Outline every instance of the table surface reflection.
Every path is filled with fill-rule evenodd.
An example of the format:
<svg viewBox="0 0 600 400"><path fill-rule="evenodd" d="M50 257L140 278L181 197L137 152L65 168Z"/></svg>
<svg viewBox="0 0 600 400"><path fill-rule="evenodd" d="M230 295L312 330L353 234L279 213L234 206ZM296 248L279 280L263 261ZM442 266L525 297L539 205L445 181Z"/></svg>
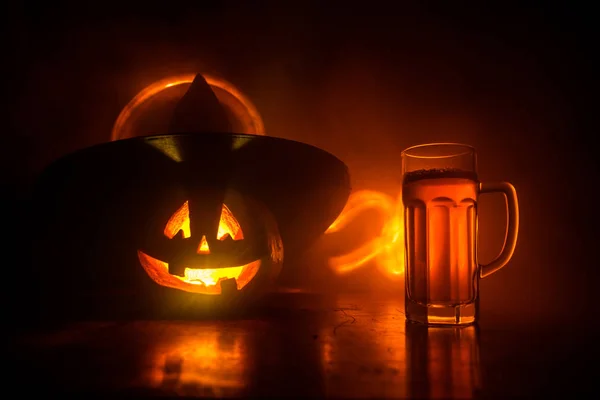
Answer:
<svg viewBox="0 0 600 400"><path fill-rule="evenodd" d="M429 328L404 322L403 299L368 295L346 295L333 298L304 294L287 294L286 300L272 303L278 305L264 315L238 319L185 321L78 322L57 329L19 334L9 349L11 377L10 381L21 394L43 388L44 392L119 395L136 397L157 396L207 397L260 397L273 396L357 398L502 398L517 396L535 397L549 393L575 393L592 385L593 368L585 366L585 360L593 358L594 334L571 326L534 326L510 324L510 318L488 317L475 326L463 328Z"/></svg>

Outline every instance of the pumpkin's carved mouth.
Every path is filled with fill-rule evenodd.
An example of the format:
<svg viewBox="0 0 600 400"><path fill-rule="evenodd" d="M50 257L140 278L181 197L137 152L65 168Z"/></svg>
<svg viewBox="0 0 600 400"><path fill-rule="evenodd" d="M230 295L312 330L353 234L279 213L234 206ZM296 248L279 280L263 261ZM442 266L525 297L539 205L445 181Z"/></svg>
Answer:
<svg viewBox="0 0 600 400"><path fill-rule="evenodd" d="M172 275L169 272L169 264L150 256L141 251L138 251L138 257L142 266L151 278L158 284L194 293L213 294L222 294L221 282L235 279L237 289L240 290L250 282L258 272L261 264L261 260L257 260L246 265L214 269L201 269L185 268L184 272L184 276ZM182 283L187 283L187 285L182 285Z"/></svg>

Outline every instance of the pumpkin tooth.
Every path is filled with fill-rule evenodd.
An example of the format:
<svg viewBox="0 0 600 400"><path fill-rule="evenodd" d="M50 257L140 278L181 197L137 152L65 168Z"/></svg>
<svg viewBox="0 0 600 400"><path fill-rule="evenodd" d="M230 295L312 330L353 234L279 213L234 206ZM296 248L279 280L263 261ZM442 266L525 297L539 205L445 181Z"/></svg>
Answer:
<svg viewBox="0 0 600 400"><path fill-rule="evenodd" d="M224 295L233 294L237 292L238 290L237 282L236 278L230 278L228 279L223 279L219 282L221 289L221 294Z"/></svg>

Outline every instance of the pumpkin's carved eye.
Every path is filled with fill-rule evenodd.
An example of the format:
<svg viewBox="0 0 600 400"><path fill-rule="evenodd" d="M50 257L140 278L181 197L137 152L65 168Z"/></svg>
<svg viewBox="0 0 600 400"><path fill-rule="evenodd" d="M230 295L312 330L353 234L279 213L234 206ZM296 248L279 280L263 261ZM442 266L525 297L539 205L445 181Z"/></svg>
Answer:
<svg viewBox="0 0 600 400"><path fill-rule="evenodd" d="M191 238L191 233L189 213L189 204L187 200L179 209L172 214L167 223L164 230L164 235L171 239L177 235L179 231L182 231L183 237L186 238ZM233 214L226 205L223 204L217 236L217 240L226 240L228 236L235 240L240 240L244 239L244 235L239 223ZM203 237L198 249L200 254L209 254L207 253L200 253L200 249L202 246L202 242L206 242L205 250L209 250L205 237Z"/></svg>

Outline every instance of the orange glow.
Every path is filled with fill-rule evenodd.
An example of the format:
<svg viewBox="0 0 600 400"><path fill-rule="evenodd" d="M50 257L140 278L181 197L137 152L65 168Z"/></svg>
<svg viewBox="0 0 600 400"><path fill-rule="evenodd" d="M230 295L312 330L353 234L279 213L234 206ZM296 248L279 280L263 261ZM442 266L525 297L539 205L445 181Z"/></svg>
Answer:
<svg viewBox="0 0 600 400"><path fill-rule="evenodd" d="M325 233L339 232L361 213L368 209L375 209L381 212L385 217L385 223L379 236L346 254L329 258L329 264L332 269L339 274L345 274L361 267L371 260L375 260L379 268L384 272L392 276L401 276L404 272L404 236L401 197L396 201L391 197L380 192L368 190L361 190L351 194L346 206L338 218L331 225Z"/></svg>
<svg viewBox="0 0 600 400"><path fill-rule="evenodd" d="M151 327L161 331L160 337L169 340L156 340L148 351L148 358L139 384L144 387L150 386L178 396L189 397L201 397L208 396L221 398L225 397L240 396L248 383L249 375L249 365L247 343L248 338L235 329L222 329L223 326L203 323L153 322Z"/></svg>
<svg viewBox="0 0 600 400"><path fill-rule="evenodd" d="M248 284L257 273L262 261L257 260L245 265L225 268L203 269L185 268L183 277L170 274L168 263L154 258L138 250L138 257L142 266L153 280L160 285L195 293L212 294L221 294L220 281L235 278L238 291ZM164 231L165 236L171 239L181 230L184 238L191 238L189 210L189 204L187 200L180 208L173 213L167 222ZM235 240L243 240L243 232L239 223L227 206L223 205L218 231L217 239L224 240L229 236ZM198 254L210 254L210 250L205 236L203 235L198 248Z"/></svg>
<svg viewBox="0 0 600 400"><path fill-rule="evenodd" d="M212 89L220 103L228 110L232 113L234 117L241 127L241 133L264 135L264 123L257 109L251 101L237 88L232 84L221 78L209 75L203 74L205 79ZM114 124L111 136L111 140L116 140L129 138L133 136L130 131L129 123L133 114L144 102L168 88L179 85L190 84L196 76L193 74L184 74L166 78L153 83L142 90L122 109Z"/></svg>
<svg viewBox="0 0 600 400"><path fill-rule="evenodd" d="M197 252L199 254L210 254L210 249L205 235L203 235L199 246Z"/></svg>

